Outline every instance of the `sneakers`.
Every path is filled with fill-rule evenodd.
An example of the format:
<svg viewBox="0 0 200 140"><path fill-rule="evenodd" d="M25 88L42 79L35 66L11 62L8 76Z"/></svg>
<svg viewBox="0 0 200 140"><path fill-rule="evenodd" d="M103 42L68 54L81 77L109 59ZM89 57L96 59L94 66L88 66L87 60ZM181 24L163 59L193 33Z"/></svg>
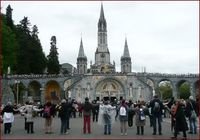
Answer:
<svg viewBox="0 0 200 140"><path fill-rule="evenodd" d="M121 133L121 137L123 134L124 133Z"/></svg>
<svg viewBox="0 0 200 140"><path fill-rule="evenodd" d="M126 136L127 136L127 133L123 134Z"/></svg>

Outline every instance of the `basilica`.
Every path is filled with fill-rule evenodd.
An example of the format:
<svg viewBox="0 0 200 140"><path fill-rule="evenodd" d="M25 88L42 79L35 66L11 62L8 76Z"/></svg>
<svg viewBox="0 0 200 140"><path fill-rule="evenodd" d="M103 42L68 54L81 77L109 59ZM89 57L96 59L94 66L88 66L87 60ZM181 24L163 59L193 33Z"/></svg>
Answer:
<svg viewBox="0 0 200 140"><path fill-rule="evenodd" d="M82 78L76 82L72 84L71 79L67 80L65 83L64 88L66 92L67 96L69 96L78 100L82 100L86 97L88 97L92 100L96 99L97 100L101 100L106 98L112 100L116 98L118 99L122 99L143 100L148 100L152 98L153 92L152 88L142 81L135 76L132 72L132 65L131 58L129 52L128 46L127 39L125 39L124 51L120 59L121 63L121 72L116 72L115 66L115 62L111 63L110 60L110 53L107 41L107 24L106 19L104 14L103 5L101 5L100 16L98 22L98 29L97 38L98 42L95 54L95 64L90 63L90 67L91 68L87 69L87 57L84 52L84 48L82 39L81 39L79 51L77 61L77 65L76 74L80 75Z"/></svg>
<svg viewBox="0 0 200 140"><path fill-rule="evenodd" d="M172 96L176 98L180 98L180 91L179 89L182 84L186 82L190 85L190 94L194 97L199 96L199 74L173 74L138 72L139 73L132 72L132 59L129 52L128 43L127 39L125 39L124 50L118 60L115 61L121 61L121 71L116 73L116 67L115 62L111 63L110 58L110 54L109 47L107 41L107 24L106 19L104 14L103 5L101 5L100 16L98 22L97 42L97 47L95 52L95 58L94 63L90 62L90 66L88 66L87 56L85 55L84 48L84 44L81 38L80 45L77 60L77 65L75 69L72 65L66 63L59 75L50 75L46 74L38 75L9 75L3 78L3 89L2 102L7 104L7 101L10 101L18 103L24 103L27 99L36 102L40 102L43 104L48 101L52 101L54 103L58 103L64 98L69 98L77 100L77 101L82 103L87 96L90 100L100 100L107 99L111 100L118 99L122 99L131 100L135 102L139 100L142 101L147 101L151 100L154 94L158 94L162 100L162 93L154 93L158 90L159 85L162 81L166 81L170 82L172 90ZM9 85L13 85L16 89L14 95ZM65 74L62 70L72 73ZM18 87L24 87L23 90Z"/></svg>

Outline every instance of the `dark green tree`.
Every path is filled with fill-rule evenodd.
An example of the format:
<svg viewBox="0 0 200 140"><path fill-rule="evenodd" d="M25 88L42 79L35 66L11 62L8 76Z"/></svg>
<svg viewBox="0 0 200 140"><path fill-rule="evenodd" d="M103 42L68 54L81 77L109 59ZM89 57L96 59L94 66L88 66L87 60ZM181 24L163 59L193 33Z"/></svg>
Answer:
<svg viewBox="0 0 200 140"><path fill-rule="evenodd" d="M2 50L1 54L2 58L3 74L6 74L7 72L8 67L12 68L11 69L11 74L14 73L15 73L16 63L16 48L18 47L18 43L17 42L15 33L6 23L6 17L5 15L1 15L2 22L1 20L2 26Z"/></svg>
<svg viewBox="0 0 200 140"><path fill-rule="evenodd" d="M12 16L12 12L13 10L9 4L6 9L6 24L12 29L14 24L13 23Z"/></svg>
<svg viewBox="0 0 200 140"><path fill-rule="evenodd" d="M169 82L168 81L164 81L161 85L160 83L159 90L159 91L163 100L170 99L172 96L172 88Z"/></svg>
<svg viewBox="0 0 200 140"><path fill-rule="evenodd" d="M30 43L31 37L29 28L30 24L29 19L28 21L28 17L24 17L20 22L19 26L18 24L17 27L16 31L18 43L19 44L19 48L17 50L17 73L20 74L30 74L31 72L30 65L29 67L30 59Z"/></svg>
<svg viewBox="0 0 200 140"><path fill-rule="evenodd" d="M46 63L47 61L44 53L43 52L42 47L40 41L38 37L38 29L36 25L35 24L32 28L31 36L32 36L31 40L30 41L30 51L29 49L30 53L30 62L29 66L30 64L31 73L37 74L41 74L43 73L45 68L46 68Z"/></svg>
<svg viewBox="0 0 200 140"><path fill-rule="evenodd" d="M50 41L51 46L49 55L47 57L47 72L50 74L59 74L60 70L60 66L58 58L58 54L56 46L56 36L52 36L51 39L51 43Z"/></svg>
<svg viewBox="0 0 200 140"><path fill-rule="evenodd" d="M184 82L183 85L182 83L178 89L180 97L180 99L188 99L190 95L190 86L188 82Z"/></svg>

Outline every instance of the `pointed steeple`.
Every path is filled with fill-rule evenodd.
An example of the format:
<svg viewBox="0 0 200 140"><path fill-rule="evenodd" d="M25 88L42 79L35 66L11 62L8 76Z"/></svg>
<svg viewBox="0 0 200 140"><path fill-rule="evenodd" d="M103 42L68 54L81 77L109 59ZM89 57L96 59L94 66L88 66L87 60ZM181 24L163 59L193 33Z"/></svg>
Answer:
<svg viewBox="0 0 200 140"><path fill-rule="evenodd" d="M130 57L128 46L127 42L127 38L125 39L125 43L124 50L123 57Z"/></svg>
<svg viewBox="0 0 200 140"><path fill-rule="evenodd" d="M101 4L101 8L99 20L98 25L98 31L101 31L106 32L107 30L107 25L106 20L104 15L103 4Z"/></svg>
<svg viewBox="0 0 200 140"><path fill-rule="evenodd" d="M82 58L86 57L84 53L83 42L82 41L82 37L81 39L79 51L78 58Z"/></svg>
<svg viewBox="0 0 200 140"><path fill-rule="evenodd" d="M103 4L101 2L101 6L100 19L98 20L105 20L103 7Z"/></svg>
<svg viewBox="0 0 200 140"><path fill-rule="evenodd" d="M125 40L124 52L122 57L121 58L121 72L123 72L127 73L131 72L132 68L132 64L131 59L129 52L127 40L127 37Z"/></svg>

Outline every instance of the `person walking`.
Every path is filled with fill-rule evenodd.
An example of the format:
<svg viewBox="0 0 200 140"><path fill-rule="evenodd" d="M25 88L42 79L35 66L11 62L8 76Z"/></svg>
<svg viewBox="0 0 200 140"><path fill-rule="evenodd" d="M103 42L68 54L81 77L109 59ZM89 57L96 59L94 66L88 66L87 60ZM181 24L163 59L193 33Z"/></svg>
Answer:
<svg viewBox="0 0 200 140"><path fill-rule="evenodd" d="M93 109L91 102L90 104L89 99L87 96L85 99L85 103L83 105L83 133L86 134L86 128L89 134L91 133L91 115L92 107Z"/></svg>
<svg viewBox="0 0 200 140"><path fill-rule="evenodd" d="M154 95L154 99L150 101L151 112L153 121L153 135L156 135L157 131L157 120L158 122L158 127L159 135L162 135L162 124L161 126L162 118L162 111L164 108L164 106L160 99L159 100L158 95Z"/></svg>
<svg viewBox="0 0 200 140"><path fill-rule="evenodd" d="M14 122L14 112L15 112L11 103L12 102L7 102L7 104L3 109L1 113L2 117L3 115L4 130L4 134L10 134L11 132L12 123Z"/></svg>
<svg viewBox="0 0 200 140"><path fill-rule="evenodd" d="M128 106L126 104L124 98L121 102L121 104L119 106L118 110L119 114L118 112L119 116L120 124L121 135L127 135L127 129L128 115Z"/></svg>

